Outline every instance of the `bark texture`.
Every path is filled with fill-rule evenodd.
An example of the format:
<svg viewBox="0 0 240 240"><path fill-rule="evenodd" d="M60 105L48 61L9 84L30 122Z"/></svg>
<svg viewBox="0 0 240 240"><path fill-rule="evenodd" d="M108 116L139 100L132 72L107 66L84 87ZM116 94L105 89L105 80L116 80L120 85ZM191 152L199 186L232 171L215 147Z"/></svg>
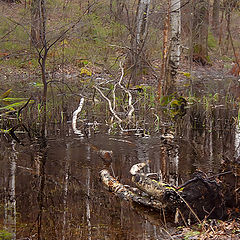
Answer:
<svg viewBox="0 0 240 240"><path fill-rule="evenodd" d="M180 51L180 45L181 25L181 1L179 0L171 0L170 5L170 11L171 31L170 50L170 54L168 62L164 86L164 95L168 95L173 93L175 90L175 78L177 74L177 70L179 66L181 52Z"/></svg>
<svg viewBox="0 0 240 240"><path fill-rule="evenodd" d="M43 9L42 8L41 0L32 0L31 7L31 44L35 47L41 47L43 43L42 38L43 38L43 34L42 13Z"/></svg>
<svg viewBox="0 0 240 240"><path fill-rule="evenodd" d="M208 54L208 37L209 17L209 0L196 0L194 1L193 10L193 18L192 33L193 53L193 61L201 63L202 65L206 65L208 61L207 62Z"/></svg>
<svg viewBox="0 0 240 240"><path fill-rule="evenodd" d="M212 28L214 35L218 36L219 32L219 26L220 22L219 22L220 6L220 0L214 0L213 4L212 17Z"/></svg>
<svg viewBox="0 0 240 240"><path fill-rule="evenodd" d="M150 4L151 0L139 0L138 4L136 17L135 24L135 30L133 36L132 34L131 53L130 61L131 67L131 80L133 85L136 85L139 77L141 74L142 70L144 66L145 58L145 45L147 34L148 24L149 12Z"/></svg>
<svg viewBox="0 0 240 240"><path fill-rule="evenodd" d="M197 222L201 223L202 220L210 218L223 219L227 218L229 211L231 216L234 214L229 210L230 207L234 209L239 207L239 201L237 201L239 194L239 184L237 180L240 174L239 167L239 159L238 159L230 164L227 161L223 167L223 172L213 177L209 177L204 173L200 171L195 172L192 179L177 187L168 184L156 179L152 178L153 174L147 174L142 171L149 163L140 163L133 165L130 171L133 183L135 184L137 188L126 187L113 177L110 175L109 171L105 169L100 172L100 176L102 181L109 191L113 193L122 199L148 207L150 207L158 211L164 211L167 217L174 218L176 223L192 223ZM219 181L220 178L223 181Z"/></svg>

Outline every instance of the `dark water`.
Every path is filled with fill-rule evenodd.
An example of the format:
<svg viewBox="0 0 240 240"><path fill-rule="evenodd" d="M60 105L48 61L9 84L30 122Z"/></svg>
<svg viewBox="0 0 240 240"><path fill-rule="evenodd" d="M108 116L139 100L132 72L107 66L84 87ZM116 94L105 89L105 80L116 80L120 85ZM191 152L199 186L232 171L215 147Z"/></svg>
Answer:
<svg viewBox="0 0 240 240"><path fill-rule="evenodd" d="M105 163L100 159L93 147L113 151L113 163L108 167L113 175L119 178L122 183L131 185L129 170L133 164L150 160L150 164L146 171L159 173L165 181L178 185L189 179L192 173L197 169L203 170L210 175L218 172L220 164L223 158L232 158L239 153L239 130L235 127L215 130L207 129L201 132L189 128L175 134L175 140L162 139L159 133L150 137L136 136L114 136L103 134L96 134L88 138L75 136L70 127L63 133L50 135L44 144L41 140L29 141L26 136L22 136L24 140L24 147L13 141L7 141L3 135L1 139L0 164L0 234L4 235L3 239L125 239L170 239L169 234L173 232L172 223L167 223L167 228L158 216L153 216L145 210L141 210L132 206L127 202L121 201L112 194L106 191L99 180L99 171L106 167ZM8 238L8 233L13 234Z"/></svg>
<svg viewBox="0 0 240 240"><path fill-rule="evenodd" d="M142 117L144 123L148 117L152 130L150 136L136 135L108 135L106 129L88 137L80 137L74 134L70 125L55 127L53 131L49 128L44 141L38 138L29 139L26 133L16 133L24 145L21 145L5 134L1 134L0 143L0 239L57 239L130 240L172 239L169 235L175 231L174 224L170 222L165 223L158 213L153 213L148 210L139 208L119 199L105 189L99 179L99 171L107 167L113 176L118 177L122 183L132 185L129 170L133 164L150 160L150 164L145 171L158 173L164 181L172 184L179 185L190 179L195 170L202 170L210 176L218 173L222 161L226 159L230 160L240 156L240 132L237 126L238 118L238 106L224 106L217 103L208 107L206 102L205 105L190 106L187 110L187 114L173 124L168 122L168 128L165 123L160 123L156 130L156 114L152 115L151 107L144 106L148 111L149 116L145 117L147 111L143 110ZM96 152L95 148L113 151L113 159L111 165L106 166ZM66 120L71 120L72 114L79 102L79 96L74 102L71 95L70 101L62 101L68 110ZM84 117L92 121L96 119L87 106ZM37 113L30 115L30 121L36 123L39 119ZM172 130L173 140L161 136L165 131L169 134ZM12 127L10 118L6 118L0 123ZM96 120L101 123L106 122L106 116L101 116ZM110 114L108 108L101 106L100 111ZM54 119L61 119L60 110Z"/></svg>

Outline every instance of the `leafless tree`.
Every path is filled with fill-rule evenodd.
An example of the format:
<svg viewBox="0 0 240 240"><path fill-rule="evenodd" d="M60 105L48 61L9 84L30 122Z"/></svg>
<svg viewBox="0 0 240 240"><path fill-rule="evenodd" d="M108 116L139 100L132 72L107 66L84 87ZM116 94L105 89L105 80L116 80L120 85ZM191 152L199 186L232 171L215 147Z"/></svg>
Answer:
<svg viewBox="0 0 240 240"><path fill-rule="evenodd" d="M143 67L144 61L145 46L147 34L148 24L149 14L150 4L151 0L138 0L137 12L135 20L134 32L132 33L131 48L131 54L130 58L131 68L131 80L133 85L137 84L138 78Z"/></svg>
<svg viewBox="0 0 240 240"><path fill-rule="evenodd" d="M35 47L41 47L43 44L43 31L44 31L43 27L43 23L44 19L43 20L44 14L43 16L45 9L42 7L44 7L43 2L40 0L32 0L31 5L31 44Z"/></svg>
<svg viewBox="0 0 240 240"><path fill-rule="evenodd" d="M219 33L219 26L220 20L219 22L220 6L220 0L214 0L213 4L212 15L212 25L213 33L217 36Z"/></svg>
<svg viewBox="0 0 240 240"><path fill-rule="evenodd" d="M207 64L208 50L207 44L208 42L208 37L209 17L209 0L196 0L194 1L193 2L193 15L192 34L193 54L193 60L200 63L204 65Z"/></svg>

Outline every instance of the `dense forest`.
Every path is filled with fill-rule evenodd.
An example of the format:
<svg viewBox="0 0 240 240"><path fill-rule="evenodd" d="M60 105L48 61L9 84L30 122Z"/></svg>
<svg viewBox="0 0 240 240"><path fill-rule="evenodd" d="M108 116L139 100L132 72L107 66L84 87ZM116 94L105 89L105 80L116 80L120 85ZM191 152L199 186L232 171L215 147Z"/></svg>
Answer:
<svg viewBox="0 0 240 240"><path fill-rule="evenodd" d="M0 0L0 150L0 239L239 239L240 141L240 50L240 1L236 0L97 0ZM133 183L137 188L130 187Z"/></svg>

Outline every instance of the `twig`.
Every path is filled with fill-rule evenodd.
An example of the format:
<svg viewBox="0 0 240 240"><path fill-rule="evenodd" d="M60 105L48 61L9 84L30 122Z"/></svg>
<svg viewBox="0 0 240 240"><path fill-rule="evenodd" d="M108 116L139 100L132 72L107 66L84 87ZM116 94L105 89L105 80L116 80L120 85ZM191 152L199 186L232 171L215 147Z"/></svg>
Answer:
<svg viewBox="0 0 240 240"><path fill-rule="evenodd" d="M117 120L119 124L123 121L122 120L116 113L112 106L112 104L109 98L106 97L103 93L98 87L94 86L94 87L101 95L104 99L108 102L109 108L110 111Z"/></svg>
<svg viewBox="0 0 240 240"><path fill-rule="evenodd" d="M175 191L180 198L186 205L195 217L196 219L199 223L200 225L202 223L198 216L197 215L192 208L184 198L180 195L178 191ZM205 229L204 225L203 228Z"/></svg>
<svg viewBox="0 0 240 240"><path fill-rule="evenodd" d="M124 86L123 87L121 83L124 75L124 69L121 62L120 61L121 75L120 79L118 83L121 88L127 93L129 97L128 101L129 111L127 117L127 118L129 121L132 117L132 115L135 109L134 108L132 104L132 95L128 89L127 90Z"/></svg>
<svg viewBox="0 0 240 240"><path fill-rule="evenodd" d="M32 97L32 95L25 104L18 110L17 115L18 121L19 119L19 117L22 110L27 106L30 101Z"/></svg>

